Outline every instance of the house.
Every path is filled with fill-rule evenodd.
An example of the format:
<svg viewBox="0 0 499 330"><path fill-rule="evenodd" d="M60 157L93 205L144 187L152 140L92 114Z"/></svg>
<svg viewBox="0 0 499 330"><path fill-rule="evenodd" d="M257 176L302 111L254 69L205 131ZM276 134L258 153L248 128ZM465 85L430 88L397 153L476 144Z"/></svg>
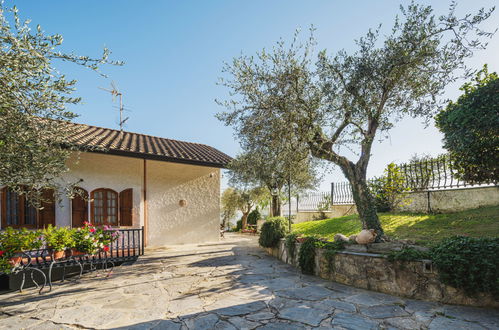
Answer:
<svg viewBox="0 0 499 330"><path fill-rule="evenodd" d="M137 228L144 227L146 245L154 247L169 244L194 243L217 240L219 236L220 169L226 167L231 158L218 150L207 145L180 141L105 128L73 123L68 123L71 134L68 142L77 146L83 151L76 154L68 160L69 172L61 179L71 182L81 180L78 186L82 194L88 198L77 196L71 200L64 196L61 201L45 203L42 210L35 210L21 197L3 187L1 195L1 226L41 228L49 224L77 227L88 221L96 225L109 225L114 227ZM53 196L52 192L47 192L47 198Z"/></svg>

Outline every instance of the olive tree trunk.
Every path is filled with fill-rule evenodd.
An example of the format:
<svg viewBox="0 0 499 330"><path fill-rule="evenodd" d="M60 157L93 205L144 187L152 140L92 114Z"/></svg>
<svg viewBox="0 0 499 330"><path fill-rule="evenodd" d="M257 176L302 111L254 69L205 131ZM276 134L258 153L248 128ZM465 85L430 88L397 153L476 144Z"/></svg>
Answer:
<svg viewBox="0 0 499 330"><path fill-rule="evenodd" d="M279 195L272 195L271 206L271 216L275 217L280 216L281 216L281 201Z"/></svg>

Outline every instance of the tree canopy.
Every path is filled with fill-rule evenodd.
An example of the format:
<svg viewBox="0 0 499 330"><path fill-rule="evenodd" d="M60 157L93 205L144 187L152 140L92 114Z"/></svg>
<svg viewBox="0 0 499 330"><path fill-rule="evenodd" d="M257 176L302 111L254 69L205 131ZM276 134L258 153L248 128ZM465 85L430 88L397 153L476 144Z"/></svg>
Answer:
<svg viewBox="0 0 499 330"><path fill-rule="evenodd" d="M305 43L298 43L296 37L289 47L282 40L270 51L263 50L254 56L240 55L223 69L229 75L221 83L230 90L231 97L224 104L228 110L220 116L227 125L233 126L238 136L259 135L264 136L274 127L286 127L291 130L298 144L297 150L304 148L317 158L331 162L339 166L351 185L354 198L364 228L376 229L379 238L383 238L383 231L377 215L374 200L367 186L366 177L373 142L405 116L421 117L427 120L432 117L442 103L441 97L447 84L469 74L464 62L474 51L485 48L485 39L493 35L479 28L480 24L490 16L493 10L480 9L476 14L468 14L460 18L455 15L456 3L452 3L447 15L435 16L431 7L412 3L407 6L401 6L401 16L397 18L389 34L381 34L381 26L355 41L358 49L352 53L341 50L331 57L325 50L319 52L317 60L312 60L315 43L313 36ZM352 152L357 155L353 158L348 155Z"/></svg>
<svg viewBox="0 0 499 330"><path fill-rule="evenodd" d="M109 50L105 49L101 57L95 59L87 56L80 56L70 53L64 53L58 50L63 41L62 35L46 35L39 25L34 31L30 27L30 20L22 21L16 8L8 9L0 2L0 184L5 185L19 193L27 195L30 201L39 204L42 188L52 188L56 191L69 189L72 183L61 181L61 175L68 170L66 162L72 151L65 143L67 135L71 134L64 122L75 118L76 114L67 109L67 105L80 103L81 98L71 96L75 88L76 80L69 80L53 66L55 61L71 62L97 71L102 64L122 64L108 60Z"/></svg>
<svg viewBox="0 0 499 330"><path fill-rule="evenodd" d="M253 209L257 205L258 205L262 198L266 198L266 193L264 189L259 187L249 188L251 189L245 189L229 187L223 192L221 200L222 209L223 213L229 215L228 220L235 215L238 210L242 213L242 229L246 229L247 223L247 218L249 214Z"/></svg>
<svg viewBox="0 0 499 330"><path fill-rule="evenodd" d="M457 175L461 179L468 182L499 182L499 78L497 73L489 73L486 64L483 69L479 71L473 81L465 83L461 88L464 93L454 102L450 102L447 107L436 116L436 125L444 135L444 148L448 150L452 161L452 165L457 171Z"/></svg>

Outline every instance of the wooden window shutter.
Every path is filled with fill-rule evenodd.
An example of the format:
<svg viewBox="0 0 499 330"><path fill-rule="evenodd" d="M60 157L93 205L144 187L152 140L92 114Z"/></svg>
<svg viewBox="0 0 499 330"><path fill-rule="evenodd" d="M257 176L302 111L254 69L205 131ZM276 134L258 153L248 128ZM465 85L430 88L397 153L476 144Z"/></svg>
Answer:
<svg viewBox="0 0 499 330"><path fill-rule="evenodd" d="M119 197L120 220L120 226L133 226L133 189L129 188L120 192Z"/></svg>
<svg viewBox="0 0 499 330"><path fill-rule="evenodd" d="M1 225L2 229L5 229L7 227L6 210L6 199L7 187L5 187L0 190L1 200Z"/></svg>
<svg viewBox="0 0 499 330"><path fill-rule="evenodd" d="M42 200L43 198L42 207L38 214L38 226L41 228L45 228L50 224L55 226L55 204L54 189L45 189L42 194Z"/></svg>
<svg viewBox="0 0 499 330"><path fill-rule="evenodd" d="M76 189L81 193L76 195L72 200L72 227L74 228L84 226L83 222L88 221L88 193L85 189L77 187Z"/></svg>

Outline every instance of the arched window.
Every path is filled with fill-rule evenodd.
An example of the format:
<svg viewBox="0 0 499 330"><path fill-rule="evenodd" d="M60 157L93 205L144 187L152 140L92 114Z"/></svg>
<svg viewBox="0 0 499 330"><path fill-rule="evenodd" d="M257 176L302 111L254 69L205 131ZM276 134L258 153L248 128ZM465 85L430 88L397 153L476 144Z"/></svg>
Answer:
<svg viewBox="0 0 499 330"><path fill-rule="evenodd" d="M118 225L118 194L114 190L108 189L97 189L91 192L91 220L92 224L99 225L111 225L115 226Z"/></svg>

